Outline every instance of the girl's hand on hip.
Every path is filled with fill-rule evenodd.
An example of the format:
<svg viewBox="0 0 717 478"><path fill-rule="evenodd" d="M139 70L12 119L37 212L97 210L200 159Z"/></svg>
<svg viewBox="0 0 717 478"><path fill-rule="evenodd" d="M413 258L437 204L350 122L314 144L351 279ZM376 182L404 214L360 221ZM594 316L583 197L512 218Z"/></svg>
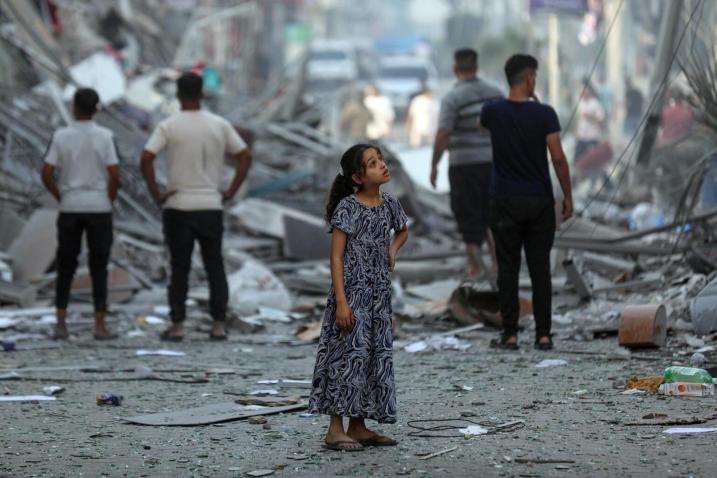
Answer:
<svg viewBox="0 0 717 478"><path fill-rule="evenodd" d="M392 247L390 249L389 247L388 260L388 268L390 272L393 272L395 267L395 263L397 251Z"/></svg>
<svg viewBox="0 0 717 478"><path fill-rule="evenodd" d="M354 322L355 318L351 309L347 304L337 304L336 317L336 324L341 330L350 331L353 327Z"/></svg>

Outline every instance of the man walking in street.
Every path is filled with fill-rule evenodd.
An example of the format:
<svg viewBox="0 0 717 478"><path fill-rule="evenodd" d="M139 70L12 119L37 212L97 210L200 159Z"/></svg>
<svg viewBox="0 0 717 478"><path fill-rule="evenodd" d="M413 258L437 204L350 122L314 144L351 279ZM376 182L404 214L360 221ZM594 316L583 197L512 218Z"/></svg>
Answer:
<svg viewBox="0 0 717 478"><path fill-rule="evenodd" d="M559 120L553 108L539 103L534 93L538 66L537 59L528 55L519 54L511 57L505 65L505 72L510 89L508 98L488 104L483 109L480 121L482 126L490 131L492 141L494 167L491 185L491 202L490 224L495 239L498 263L498 282L500 309L503 322L502 336L490 343L493 348L518 349L517 337L519 306L518 290L522 248L524 248L533 290L533 304L536 332L535 347L541 350L552 349L551 328L551 288L550 254L554 239L556 226L553 191L549 171L547 155L548 150L563 193L562 216L564 221L573 214L573 206L569 166L561 145Z"/></svg>
<svg viewBox="0 0 717 478"><path fill-rule="evenodd" d="M45 155L42 176L44 185L60 204L57 222L56 293L55 297L57 321L54 338L62 341L69 337L66 325L66 317L72 281L78 264L78 256L81 250L83 234L86 234L95 318L94 335L95 340L115 339L116 335L109 332L105 322L107 307L107 269L113 238L112 203L117 196L119 185L119 171L118 160L112 132L92 121L99 105L99 97L95 89L81 88L76 91L73 102L74 123L55 132ZM54 176L57 170L58 176L57 183Z"/></svg>
<svg viewBox="0 0 717 478"><path fill-rule="evenodd" d="M492 153L489 133L479 130L476 124L480 117L482 108L487 102L504 97L501 91L478 78L478 53L472 49L459 49L454 54L454 73L458 81L453 88L442 100L432 156L431 185L436 188L438 165L445 150L449 151L449 176L451 207L457 223L459 232L465 242L468 261L467 278L477 278L488 271L482 270L481 245L487 236L492 258L495 258L492 238L488 230L489 198L488 194L492 167ZM493 259L493 269L495 269L495 259Z"/></svg>
<svg viewBox="0 0 717 478"><path fill-rule="evenodd" d="M163 208L163 229L171 260L171 274L168 290L168 297L172 326L163 332L160 338L170 341L182 341L184 334L183 323L186 316L186 302L192 253L195 240L199 242L209 285L210 298L209 303L213 323L210 340L223 340L227 338L224 324L228 301L228 287L223 264L222 249L223 222L222 203L235 195L247 175L251 161L251 155L244 142L228 121L201 108L203 82L201 77L193 73L184 73L177 81L177 94L182 110L161 122L156 128L146 145L141 158L141 168L151 195ZM167 191L161 192L155 180L154 159L162 150L166 150L168 175ZM220 190L226 152L236 163L236 169L229 189Z"/></svg>

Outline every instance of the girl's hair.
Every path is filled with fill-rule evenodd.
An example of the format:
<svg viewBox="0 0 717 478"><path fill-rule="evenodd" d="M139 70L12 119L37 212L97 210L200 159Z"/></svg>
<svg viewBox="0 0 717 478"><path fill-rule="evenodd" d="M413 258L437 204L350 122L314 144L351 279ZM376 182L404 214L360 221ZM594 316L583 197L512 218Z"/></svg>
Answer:
<svg viewBox="0 0 717 478"><path fill-rule="evenodd" d="M336 175L329 193L326 209L325 221L330 224L334 212L339 202L344 198L350 195L361 186L353 181L353 174L363 175L365 171L365 167L362 160L364 152L369 149L373 149L377 151L380 156L382 154L379 148L371 144L361 143L353 146L346 150L342 156L340 163L340 173Z"/></svg>

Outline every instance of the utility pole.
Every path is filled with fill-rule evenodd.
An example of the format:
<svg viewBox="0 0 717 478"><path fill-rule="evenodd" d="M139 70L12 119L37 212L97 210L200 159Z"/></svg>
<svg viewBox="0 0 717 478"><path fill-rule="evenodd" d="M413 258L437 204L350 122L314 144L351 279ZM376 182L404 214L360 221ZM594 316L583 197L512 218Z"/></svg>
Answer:
<svg viewBox="0 0 717 478"><path fill-rule="evenodd" d="M613 94L613 98L611 110L612 121L609 122L609 134L611 138L619 138L622 131L622 122L617 120L623 118L623 108L620 106L624 97L624 66L623 55L625 48L623 41L623 34L624 20L628 14L626 7L625 11L619 11L619 0L609 0L605 2L605 18L613 20L613 26L610 35L607 40L606 59L607 83L612 86Z"/></svg>
<svg viewBox="0 0 717 478"><path fill-rule="evenodd" d="M554 13L550 13L548 16L548 78L549 102L556 111L560 111L560 79L559 56L559 23L558 16Z"/></svg>
<svg viewBox="0 0 717 478"><path fill-rule="evenodd" d="M662 15L659 36L659 42L655 65L650 84L650 96L654 95L654 102L652 108L648 113L647 120L642 136L637 158L637 165L648 166L660 122L665 93L664 88L660 89L661 83L669 71L678 27L680 20L680 13L683 0L669 0L666 4L666 8Z"/></svg>

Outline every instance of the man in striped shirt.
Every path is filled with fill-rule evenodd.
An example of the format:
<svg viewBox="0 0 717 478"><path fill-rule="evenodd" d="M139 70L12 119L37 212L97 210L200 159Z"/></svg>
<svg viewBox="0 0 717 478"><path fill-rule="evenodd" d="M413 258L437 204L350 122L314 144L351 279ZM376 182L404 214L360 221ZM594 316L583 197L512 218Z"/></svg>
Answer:
<svg viewBox="0 0 717 478"><path fill-rule="evenodd" d="M445 150L449 151L449 177L451 206L461 235L465 243L468 262L467 277L476 278L483 274L481 256L481 246L486 236L490 247L494 273L496 265L493 241L488 229L489 201L489 189L492 171L492 150L490 136L485 130L481 131L477 126L483 106L488 102L503 98L503 92L478 77L478 53L472 49L460 49L454 52L454 74L458 80L453 89L442 99L438 127L434 144L432 161L431 182L435 189L437 176L437 167Z"/></svg>

